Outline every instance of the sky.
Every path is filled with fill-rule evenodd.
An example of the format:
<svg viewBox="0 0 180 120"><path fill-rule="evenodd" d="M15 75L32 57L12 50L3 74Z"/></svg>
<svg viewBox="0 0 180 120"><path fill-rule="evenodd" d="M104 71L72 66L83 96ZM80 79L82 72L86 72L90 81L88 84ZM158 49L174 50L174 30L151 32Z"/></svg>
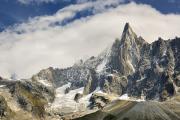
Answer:
<svg viewBox="0 0 180 120"><path fill-rule="evenodd" d="M3 31L5 28L14 24L21 23L26 21L30 18L38 16L49 15L51 15L57 12L58 10L68 6L86 2L89 1L97 1L95 0L0 0L0 31ZM120 1L124 1L120 4L126 4L132 1L133 1L139 4L146 4L150 5L162 13L166 14L170 13L179 14L180 12L180 0L118 0ZM103 0L105 1L107 0Z"/></svg>
<svg viewBox="0 0 180 120"><path fill-rule="evenodd" d="M159 37L166 39L171 39L177 36L180 36L180 0L12 0L1 0L0 3L0 64L0 76L8 78L13 74L17 74L18 78L28 78L42 69L52 66L52 67L63 68L71 66L80 59L86 59L91 56L96 56L101 52L112 44L116 38L120 38L125 23L129 22L134 31L140 36L142 36L146 41L150 43L154 41Z"/></svg>

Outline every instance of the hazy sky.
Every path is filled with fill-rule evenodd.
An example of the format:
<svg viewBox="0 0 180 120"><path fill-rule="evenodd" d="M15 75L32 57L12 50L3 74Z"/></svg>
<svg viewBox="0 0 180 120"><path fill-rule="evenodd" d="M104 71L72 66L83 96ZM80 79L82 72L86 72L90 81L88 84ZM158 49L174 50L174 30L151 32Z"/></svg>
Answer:
<svg viewBox="0 0 180 120"><path fill-rule="evenodd" d="M129 22L133 29L138 35L143 37L146 41L150 43L157 39L160 35L163 39L173 38L176 36L180 36L180 27L179 2L175 0L168 0L165 2L169 3L169 11L162 8L157 9L152 0L151 3L143 4L148 0L142 0L141 4L133 2L128 2L124 0L76 0L74 3L69 0L64 1L60 0L17 0L15 4L22 6L22 10L26 10L28 6L39 8L39 13L32 10L32 13L27 11L27 16L21 18L21 14L14 15L15 17L20 18L15 20L7 15L0 21L0 25L2 25L0 35L0 75L4 77L8 77L15 72L19 78L27 78L36 73L41 69L51 66L61 68L73 65L73 63L79 59L89 57L93 55L97 55L107 47L111 45L116 38L120 38L125 23ZM3 13L3 8L0 7L0 15L8 13L10 16L12 12L8 11ZM176 3L177 7L176 11L170 7ZM9 19L13 21L8 23L2 21L6 19ZM2 0L5 1L10 3L10 0ZM44 5L44 13L42 8ZM55 8L49 6L56 6ZM59 8L56 5L59 5Z"/></svg>

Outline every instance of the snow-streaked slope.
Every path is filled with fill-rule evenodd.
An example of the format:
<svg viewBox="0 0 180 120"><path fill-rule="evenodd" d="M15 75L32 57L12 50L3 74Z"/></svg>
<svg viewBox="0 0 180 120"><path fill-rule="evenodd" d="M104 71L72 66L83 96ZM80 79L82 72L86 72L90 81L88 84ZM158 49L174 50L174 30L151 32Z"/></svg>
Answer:
<svg viewBox="0 0 180 120"><path fill-rule="evenodd" d="M99 64L96 71L99 72L103 71L103 69L104 69L107 62L105 58L105 61L104 59L100 65Z"/></svg>
<svg viewBox="0 0 180 120"><path fill-rule="evenodd" d="M72 89L69 93L65 94L65 89L69 87L70 87L71 84L69 83L65 85L56 89L56 94L55 99L51 106L51 110L61 112L59 111L63 111L65 114L67 110L67 113L79 111L84 111L89 103L89 101L90 95L86 96L81 99L80 99L79 103L78 103L74 101L74 96L75 98L76 93L82 93L84 88L84 87L77 89L73 90Z"/></svg>
<svg viewBox="0 0 180 120"><path fill-rule="evenodd" d="M63 86L56 89L56 93L54 102L51 104L50 105L50 110L54 112L55 113L69 113L74 112L85 111L87 110L90 103L90 97L91 97L93 93L100 93L108 95L107 94L107 93L102 92L99 87L93 92L92 93L82 97L82 98L79 99L79 102L76 102L74 99L74 98L77 93L81 93L82 95L84 88L84 87L78 89L72 90L70 90L70 92L66 94L65 93L66 88L70 87L71 85L71 83L67 83L69 84L63 85Z"/></svg>
<svg viewBox="0 0 180 120"><path fill-rule="evenodd" d="M107 62L108 63L110 55L111 55L111 46L113 45L111 45L105 49L97 58L98 59L102 59L101 63L96 67L96 72L99 73L103 71L106 67Z"/></svg>

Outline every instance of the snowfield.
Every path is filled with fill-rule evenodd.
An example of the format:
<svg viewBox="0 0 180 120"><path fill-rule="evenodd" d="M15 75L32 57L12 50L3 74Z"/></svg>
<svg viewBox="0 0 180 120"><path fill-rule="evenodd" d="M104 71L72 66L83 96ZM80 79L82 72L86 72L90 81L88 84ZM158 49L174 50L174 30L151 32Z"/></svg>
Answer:
<svg viewBox="0 0 180 120"><path fill-rule="evenodd" d="M78 93L82 93L84 88L84 87L77 89L73 90L72 89L69 93L65 94L65 89L71 86L71 84L69 83L65 85L63 85L63 86L56 89L56 94L54 102L51 105L51 110L55 111L59 111L63 110L63 113L67 108L67 112L71 112L84 111L89 104L89 99L91 95L88 95L80 99L79 103L78 103L75 101L74 100L75 95Z"/></svg>
<svg viewBox="0 0 180 120"><path fill-rule="evenodd" d="M84 87L77 89L68 91L70 92L66 94L65 93L66 88L70 87L71 85L71 83L67 83L69 84L63 85L63 86L56 89L56 94L54 102L51 104L50 105L50 110L54 112L59 112L63 111L63 113L68 113L72 112L85 111L87 110L89 104L90 104L89 100L92 94L95 93L99 93L107 95L107 93L105 93L102 91L101 91L99 87L92 93L85 96L80 99L79 102L76 102L74 99L75 95L78 93L83 93ZM118 100L136 101L139 102L146 101L143 99L137 99L129 97L127 96L129 95L125 94L119 97L116 97L114 100L120 99Z"/></svg>

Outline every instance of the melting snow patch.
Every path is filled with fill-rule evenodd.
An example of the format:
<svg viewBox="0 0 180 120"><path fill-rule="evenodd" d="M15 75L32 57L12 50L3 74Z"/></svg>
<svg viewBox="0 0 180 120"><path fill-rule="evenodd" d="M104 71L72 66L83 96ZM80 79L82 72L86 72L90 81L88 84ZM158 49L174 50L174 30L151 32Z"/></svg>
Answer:
<svg viewBox="0 0 180 120"><path fill-rule="evenodd" d="M0 85L0 88L2 88L6 86L7 85Z"/></svg>
<svg viewBox="0 0 180 120"><path fill-rule="evenodd" d="M138 99L129 97L128 94L125 94L121 96L120 95L119 100L121 100L134 101L139 102L146 101L143 99Z"/></svg>
<svg viewBox="0 0 180 120"><path fill-rule="evenodd" d="M163 52L163 55L161 56L166 56L167 50L166 48Z"/></svg>
<svg viewBox="0 0 180 120"><path fill-rule="evenodd" d="M118 98L121 100L129 100L130 99L127 94L125 94L121 96Z"/></svg>
<svg viewBox="0 0 180 120"><path fill-rule="evenodd" d="M106 60L103 60L101 64L99 66L98 64L97 71L98 72L104 71L102 70L104 69L106 64Z"/></svg>
<svg viewBox="0 0 180 120"><path fill-rule="evenodd" d="M52 86L52 84L46 80L38 80L38 82L46 86Z"/></svg>
<svg viewBox="0 0 180 120"><path fill-rule="evenodd" d="M99 57L98 55L98 58L102 58L103 59L101 63L97 66L96 71L98 72L102 72L106 66L106 65L108 61L108 59L111 53L111 47L107 47Z"/></svg>
<svg viewBox="0 0 180 120"><path fill-rule="evenodd" d="M109 77L113 77L115 75L111 74L108 74Z"/></svg>
<svg viewBox="0 0 180 120"><path fill-rule="evenodd" d="M142 77L142 78L136 81L137 82L141 82L142 81L147 77Z"/></svg>

